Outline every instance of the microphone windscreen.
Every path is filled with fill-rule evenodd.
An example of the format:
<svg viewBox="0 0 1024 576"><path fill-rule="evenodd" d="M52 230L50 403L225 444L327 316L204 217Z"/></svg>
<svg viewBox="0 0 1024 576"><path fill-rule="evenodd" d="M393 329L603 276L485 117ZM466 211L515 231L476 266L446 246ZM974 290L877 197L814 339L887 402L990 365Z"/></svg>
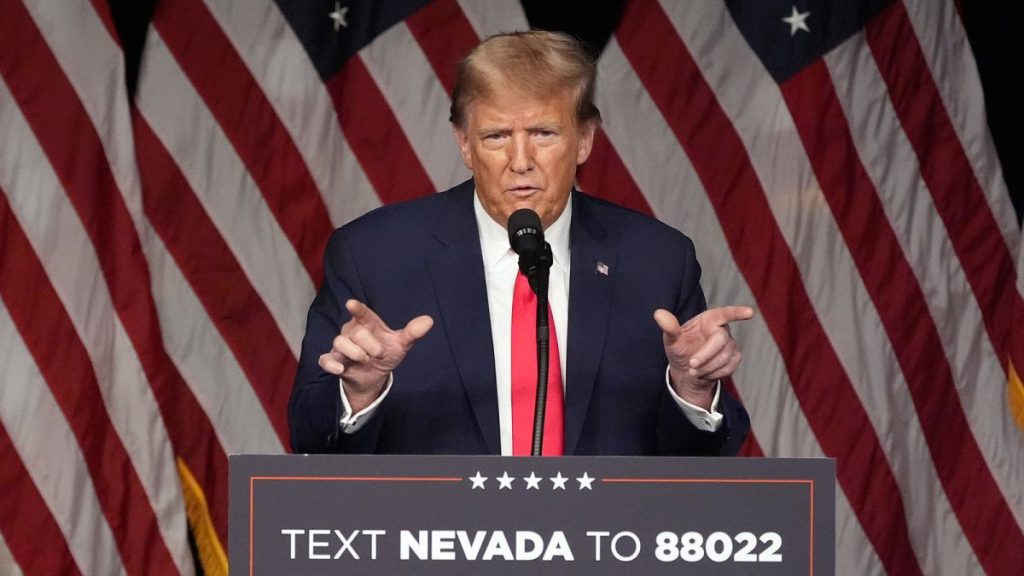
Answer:
<svg viewBox="0 0 1024 576"><path fill-rule="evenodd" d="M541 222L537 213L527 207L516 211L509 217L507 229L510 244L514 252L521 254L543 247L544 240Z"/></svg>

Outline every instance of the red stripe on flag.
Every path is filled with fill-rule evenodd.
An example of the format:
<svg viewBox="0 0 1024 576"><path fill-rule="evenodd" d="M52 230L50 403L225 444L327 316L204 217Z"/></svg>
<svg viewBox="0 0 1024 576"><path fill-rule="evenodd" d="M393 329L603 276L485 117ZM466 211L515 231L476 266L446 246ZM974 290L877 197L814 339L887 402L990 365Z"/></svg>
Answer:
<svg viewBox="0 0 1024 576"><path fill-rule="evenodd" d="M11 212L6 196L0 190L0 221L5 232L0 250L0 261L4 261L5 273L0 276L0 293L15 325L68 422L80 448L104 515L111 527L128 574L146 574L153 570L168 574L176 572L177 568L159 530L156 518L140 479L106 409L91 359L26 236Z"/></svg>
<svg viewBox="0 0 1024 576"><path fill-rule="evenodd" d="M319 191L302 157L290 135L240 56L205 5L200 0L179 0L158 3L153 19L154 25L166 42L169 49L223 130L260 189L271 211L296 250L315 286L322 281L322 253L333 227Z"/></svg>
<svg viewBox="0 0 1024 576"><path fill-rule="evenodd" d="M677 35L660 6L651 1L633 1L627 6L617 33L622 49L684 148L705 187L737 263L758 302L764 318L779 347L801 406L826 454L837 457L839 481L889 573L920 574L921 569L911 547L901 493L873 428L815 313L792 254L773 217L762 188L742 142L688 50ZM874 471L869 479L863 471ZM675 58L662 58L667 52Z"/></svg>
<svg viewBox="0 0 1024 576"><path fill-rule="evenodd" d="M450 96L454 88L457 63L479 43L479 38L455 0L435 0L415 13L405 21L409 29L420 45L438 78Z"/></svg>
<svg viewBox="0 0 1024 576"><path fill-rule="evenodd" d="M288 447L287 404L289 390L283 384L293 379L297 369L297 362L272 316L208 216L168 151L136 109L133 115L140 176L142 182L144 211L172 255L209 316L252 385L283 445Z"/></svg>
<svg viewBox="0 0 1024 576"><path fill-rule="evenodd" d="M0 22L0 67L9 87L50 160L95 247L115 307L149 380L176 453L185 460L210 499L218 532L226 542L227 460L207 418L165 351L150 287L149 271L133 224L112 175L97 133L75 93L31 19L18 2L0 0L0 11L6 15ZM33 54L32 66L26 66L16 58L20 54Z"/></svg>
<svg viewBox="0 0 1024 576"><path fill-rule="evenodd" d="M830 206L887 333L905 377L940 481L972 547L986 570L995 574L999 566L1024 566L1024 538L974 438L956 390L953 374L923 293L888 220L874 185L862 164L825 63L819 60L782 84L782 91L825 197ZM864 223L871 223L870 233L865 233Z"/></svg>
<svg viewBox="0 0 1024 576"><path fill-rule="evenodd" d="M1008 312L1023 302L1014 287L1016 276L1014 258L998 230L1000 230L947 112L902 2L895 2L866 26L866 37L905 132L917 155L922 174L979 305L990 340L1000 359L1008 356L1013 320Z"/></svg>
<svg viewBox="0 0 1024 576"><path fill-rule="evenodd" d="M579 169L577 177L582 189L588 193L630 208L646 215L653 216L653 212L646 199L607 137L599 128L595 135L593 147L590 157Z"/></svg>
<svg viewBox="0 0 1024 576"><path fill-rule="evenodd" d="M340 71L327 81L326 86L338 115L340 127L364 171L383 203L388 204L427 195L435 192L431 181L389 105L359 56L352 56L344 65Z"/></svg>
<svg viewBox="0 0 1024 576"><path fill-rule="evenodd" d="M2 422L0 422L0 486L4 487L3 496L0 500L0 531L14 559L25 574L43 574L80 575L81 571L73 557L64 536L15 449ZM0 246L5 242L0 235Z"/></svg>

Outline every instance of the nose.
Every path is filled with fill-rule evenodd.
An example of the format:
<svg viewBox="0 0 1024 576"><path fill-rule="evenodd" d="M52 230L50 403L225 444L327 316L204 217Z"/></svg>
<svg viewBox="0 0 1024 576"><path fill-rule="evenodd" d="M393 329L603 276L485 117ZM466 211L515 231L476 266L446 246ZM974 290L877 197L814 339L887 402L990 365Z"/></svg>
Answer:
<svg viewBox="0 0 1024 576"><path fill-rule="evenodd" d="M532 143L528 134L516 134L510 139L509 160L509 166L511 171L518 174L523 174L530 171L534 168L534 152Z"/></svg>

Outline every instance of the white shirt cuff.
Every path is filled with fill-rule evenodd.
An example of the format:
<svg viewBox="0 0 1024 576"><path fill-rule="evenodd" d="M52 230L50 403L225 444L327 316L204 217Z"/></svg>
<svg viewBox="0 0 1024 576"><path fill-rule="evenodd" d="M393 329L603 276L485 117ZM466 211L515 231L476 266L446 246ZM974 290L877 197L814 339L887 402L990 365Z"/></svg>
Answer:
<svg viewBox="0 0 1024 576"><path fill-rule="evenodd" d="M719 429L724 418L718 410L721 386L720 383L716 383L716 390L712 402L710 412L700 407L686 401L677 395L671 384L668 368L666 370L666 384L672 397L686 418L696 427L701 430L709 432L714 432Z"/></svg>
<svg viewBox="0 0 1024 576"><path fill-rule="evenodd" d="M355 414L352 413L352 408L347 398L342 380L339 377L339 386L342 405L343 410L340 424L342 432L346 434L353 434L363 427L367 421L371 418L380 404L387 395L393 382L393 373L391 373L385 386L379 397L367 407Z"/></svg>

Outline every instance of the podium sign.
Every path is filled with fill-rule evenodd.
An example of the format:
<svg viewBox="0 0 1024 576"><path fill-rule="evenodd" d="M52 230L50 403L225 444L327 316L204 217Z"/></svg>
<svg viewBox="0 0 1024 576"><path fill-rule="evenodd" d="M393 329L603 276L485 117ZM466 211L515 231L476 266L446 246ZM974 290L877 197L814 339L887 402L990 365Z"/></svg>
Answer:
<svg viewBox="0 0 1024 576"><path fill-rule="evenodd" d="M488 456L231 456L230 461L230 509L229 550L232 575L329 574L437 575L474 574L599 574L825 575L834 573L835 461L828 459L597 457L517 458Z"/></svg>

